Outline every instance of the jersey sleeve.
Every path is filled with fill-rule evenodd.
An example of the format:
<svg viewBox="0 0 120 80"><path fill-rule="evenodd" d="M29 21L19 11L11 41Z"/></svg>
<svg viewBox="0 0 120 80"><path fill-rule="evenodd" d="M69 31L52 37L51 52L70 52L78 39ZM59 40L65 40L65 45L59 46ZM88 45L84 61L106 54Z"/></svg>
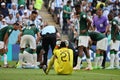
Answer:
<svg viewBox="0 0 120 80"><path fill-rule="evenodd" d="M37 34L39 31L39 29L37 27L35 31Z"/></svg>
<svg viewBox="0 0 120 80"><path fill-rule="evenodd" d="M14 28L10 27L8 28L6 34L7 32L9 36L12 32L14 30L12 29Z"/></svg>

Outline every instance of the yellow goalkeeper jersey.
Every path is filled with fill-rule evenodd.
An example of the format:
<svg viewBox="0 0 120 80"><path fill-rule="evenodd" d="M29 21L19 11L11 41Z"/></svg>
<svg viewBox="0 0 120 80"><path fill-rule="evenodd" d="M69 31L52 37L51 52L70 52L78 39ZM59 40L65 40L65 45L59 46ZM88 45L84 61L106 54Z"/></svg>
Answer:
<svg viewBox="0 0 120 80"><path fill-rule="evenodd" d="M66 48L63 48L59 49L54 49L54 52L53 52L56 58L55 59L54 64L54 68L57 74L71 74L73 70L73 50L71 49Z"/></svg>

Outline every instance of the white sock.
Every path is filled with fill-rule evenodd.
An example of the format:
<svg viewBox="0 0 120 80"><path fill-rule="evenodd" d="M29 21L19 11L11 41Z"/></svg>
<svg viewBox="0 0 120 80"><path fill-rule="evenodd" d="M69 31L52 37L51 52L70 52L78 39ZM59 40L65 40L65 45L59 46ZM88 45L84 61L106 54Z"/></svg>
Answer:
<svg viewBox="0 0 120 80"><path fill-rule="evenodd" d="M78 56L77 61L77 65L76 66L80 67L81 61L83 59Z"/></svg>
<svg viewBox="0 0 120 80"><path fill-rule="evenodd" d="M115 63L116 67L119 67L119 55L117 54L115 54Z"/></svg>
<svg viewBox="0 0 120 80"><path fill-rule="evenodd" d="M90 58L87 58L86 60L88 64L88 67L92 67L92 66Z"/></svg>
<svg viewBox="0 0 120 80"><path fill-rule="evenodd" d="M110 61L110 66L113 67L114 67L114 66L115 54L111 54L110 57L111 58Z"/></svg>
<svg viewBox="0 0 120 80"><path fill-rule="evenodd" d="M100 57L95 57L94 64L95 68L96 67L98 66L98 62L100 59Z"/></svg>
<svg viewBox="0 0 120 80"><path fill-rule="evenodd" d="M19 53L19 64L22 66L24 55L25 54Z"/></svg>
<svg viewBox="0 0 120 80"><path fill-rule="evenodd" d="M2 60L2 56L0 54L0 62Z"/></svg>
<svg viewBox="0 0 120 80"><path fill-rule="evenodd" d="M8 64L7 61L7 54L4 54L4 65Z"/></svg>
<svg viewBox="0 0 120 80"><path fill-rule="evenodd" d="M98 61L98 66L101 67L103 60L103 56L100 56L99 63Z"/></svg>
<svg viewBox="0 0 120 80"><path fill-rule="evenodd" d="M37 54L33 54L34 65L36 65L37 61Z"/></svg>

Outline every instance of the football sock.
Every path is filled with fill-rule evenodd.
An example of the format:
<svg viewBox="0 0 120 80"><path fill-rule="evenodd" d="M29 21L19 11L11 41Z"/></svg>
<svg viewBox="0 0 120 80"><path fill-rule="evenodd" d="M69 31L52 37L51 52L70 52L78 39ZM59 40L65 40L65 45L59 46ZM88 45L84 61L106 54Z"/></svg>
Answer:
<svg viewBox="0 0 120 80"><path fill-rule="evenodd" d="M88 67L92 67L92 66L90 58L87 58L86 60L88 64Z"/></svg>
<svg viewBox="0 0 120 80"><path fill-rule="evenodd" d="M20 66L22 66L23 60L24 55L21 53L19 53L19 62Z"/></svg>
<svg viewBox="0 0 120 80"><path fill-rule="evenodd" d="M7 61L7 54L4 54L4 63L5 65L8 64Z"/></svg>
<svg viewBox="0 0 120 80"><path fill-rule="evenodd" d="M114 67L114 66L115 54L111 54L110 57L111 58L110 61L110 66L113 67Z"/></svg>
<svg viewBox="0 0 120 80"><path fill-rule="evenodd" d="M0 54L0 60L2 60L2 56Z"/></svg>
<svg viewBox="0 0 120 80"><path fill-rule="evenodd" d="M95 63L94 61L94 66L97 67L98 63L98 62L100 59L100 54L97 54L96 52Z"/></svg>
<svg viewBox="0 0 120 80"><path fill-rule="evenodd" d="M98 66L101 67L102 65L103 60L103 56L100 56L99 63L98 61Z"/></svg>
<svg viewBox="0 0 120 80"><path fill-rule="evenodd" d="M119 67L119 58L118 54L115 54L115 63L116 67Z"/></svg>
<svg viewBox="0 0 120 80"><path fill-rule="evenodd" d="M82 58L78 56L77 61L77 65L75 66L80 66L80 65Z"/></svg>
<svg viewBox="0 0 120 80"><path fill-rule="evenodd" d="M53 65L54 63L54 56L52 56L48 64L48 66L46 72L48 73Z"/></svg>

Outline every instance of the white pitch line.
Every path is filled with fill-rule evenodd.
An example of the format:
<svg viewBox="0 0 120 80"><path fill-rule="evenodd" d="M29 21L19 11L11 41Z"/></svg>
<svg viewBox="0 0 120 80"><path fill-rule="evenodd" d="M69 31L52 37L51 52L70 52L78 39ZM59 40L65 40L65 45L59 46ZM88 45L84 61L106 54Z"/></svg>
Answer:
<svg viewBox="0 0 120 80"><path fill-rule="evenodd" d="M112 76L120 76L120 75L108 74L106 74L96 73L84 72L82 73L89 74L96 74L101 75Z"/></svg>

